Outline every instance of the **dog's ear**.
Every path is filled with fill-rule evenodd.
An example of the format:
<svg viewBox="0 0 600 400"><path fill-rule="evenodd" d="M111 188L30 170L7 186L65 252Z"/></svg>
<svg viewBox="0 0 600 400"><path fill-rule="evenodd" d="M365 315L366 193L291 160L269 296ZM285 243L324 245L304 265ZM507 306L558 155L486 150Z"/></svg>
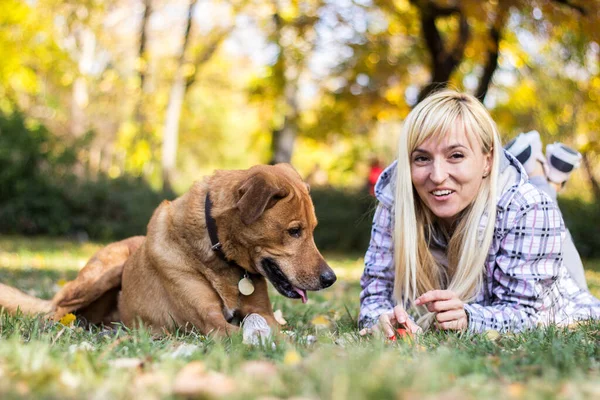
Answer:
<svg viewBox="0 0 600 400"><path fill-rule="evenodd" d="M288 189L277 187L267 181L263 175L255 174L242 183L238 190L240 198L236 205L240 213L243 224L249 225L254 222L268 209L274 206L277 201L288 195Z"/></svg>

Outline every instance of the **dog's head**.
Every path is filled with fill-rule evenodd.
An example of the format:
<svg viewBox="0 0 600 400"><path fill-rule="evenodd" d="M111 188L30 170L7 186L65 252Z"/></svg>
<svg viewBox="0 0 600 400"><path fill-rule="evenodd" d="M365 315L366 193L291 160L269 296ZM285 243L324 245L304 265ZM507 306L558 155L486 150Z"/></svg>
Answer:
<svg viewBox="0 0 600 400"><path fill-rule="evenodd" d="M218 228L220 232L227 229L227 238L223 238L225 252L232 255L235 261L252 272L257 272L268 278L279 293L290 298L300 298L306 303L306 290L319 290L331 286L336 280L335 274L325 261L315 245L313 235L317 222L308 187L302 180L298 173L288 164L279 164L272 166L257 166L245 171L236 184L234 196L234 205L227 219L220 218Z"/></svg>

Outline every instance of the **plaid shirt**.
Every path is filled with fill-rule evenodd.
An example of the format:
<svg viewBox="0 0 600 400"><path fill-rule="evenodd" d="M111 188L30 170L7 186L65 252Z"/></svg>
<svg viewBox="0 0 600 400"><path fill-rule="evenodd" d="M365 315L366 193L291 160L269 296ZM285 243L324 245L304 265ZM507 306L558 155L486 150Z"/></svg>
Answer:
<svg viewBox="0 0 600 400"><path fill-rule="evenodd" d="M511 176L509 168L512 168L512 180L503 186L498 195L496 220L493 239L483 271L484 277L482 289L474 301L463 306L469 317L469 332L480 332L491 329L501 331L519 331L548 323L568 324L577 320L600 317L600 301L585 290L579 289L563 264L562 247L565 231L563 219L556 203L544 193L532 185L522 167L511 155L505 152L501 165L501 177ZM365 268L361 280L362 291L360 297L361 303L359 321L361 327L371 327L382 313L390 311L395 305L393 293L394 278L393 247L393 210L396 161L381 174L374 190L379 203L373 221L370 244L365 257Z"/></svg>

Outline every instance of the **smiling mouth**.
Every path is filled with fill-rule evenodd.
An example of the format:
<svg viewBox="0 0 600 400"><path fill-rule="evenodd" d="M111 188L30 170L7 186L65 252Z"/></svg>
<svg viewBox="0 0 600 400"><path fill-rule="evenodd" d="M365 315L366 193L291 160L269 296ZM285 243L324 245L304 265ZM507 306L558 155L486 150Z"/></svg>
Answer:
<svg viewBox="0 0 600 400"><path fill-rule="evenodd" d="M287 277L283 273L275 261L270 258L265 258L261 260L261 265L268 279L279 293L288 298L301 298L303 303L307 303L307 294L305 289L298 288L292 285Z"/></svg>
<svg viewBox="0 0 600 400"><path fill-rule="evenodd" d="M454 191L453 190L445 189L443 190L435 190L431 192L430 192L436 199L440 199L440 200L448 198L450 195L454 193Z"/></svg>

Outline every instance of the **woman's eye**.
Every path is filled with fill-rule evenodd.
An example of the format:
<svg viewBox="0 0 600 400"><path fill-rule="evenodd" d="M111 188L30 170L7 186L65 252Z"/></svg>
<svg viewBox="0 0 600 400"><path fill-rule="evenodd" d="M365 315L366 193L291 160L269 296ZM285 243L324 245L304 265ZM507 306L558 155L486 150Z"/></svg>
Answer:
<svg viewBox="0 0 600 400"><path fill-rule="evenodd" d="M293 237L298 238L300 237L302 232L302 228L298 227L294 227L296 228L292 228L288 229L288 234Z"/></svg>
<svg viewBox="0 0 600 400"><path fill-rule="evenodd" d="M428 160L427 157L423 156L417 156L414 158L414 162L421 163L426 162Z"/></svg>
<svg viewBox="0 0 600 400"><path fill-rule="evenodd" d="M451 158L456 159L460 159L464 158L464 155L461 153L455 153L451 155Z"/></svg>

